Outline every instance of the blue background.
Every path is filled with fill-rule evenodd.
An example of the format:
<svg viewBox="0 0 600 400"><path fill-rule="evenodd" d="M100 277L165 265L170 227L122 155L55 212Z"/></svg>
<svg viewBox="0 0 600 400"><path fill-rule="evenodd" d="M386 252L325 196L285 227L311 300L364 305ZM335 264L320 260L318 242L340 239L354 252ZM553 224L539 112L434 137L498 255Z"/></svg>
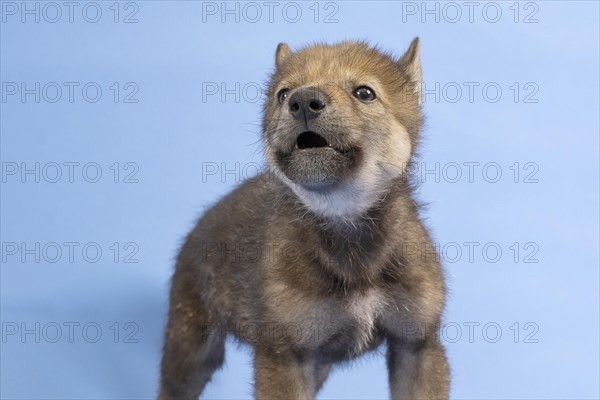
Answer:
<svg viewBox="0 0 600 400"><path fill-rule="evenodd" d="M2 2L1 47L1 155L3 176L1 198L1 397L8 399L138 399L155 397L169 280L179 244L202 210L254 172L263 161L259 144L261 99L257 99L255 87L263 84L272 70L275 47L282 40L295 49L309 42L365 38L400 56L415 35L421 38L427 122L419 161L432 173L422 175L421 199L430 203L426 216L435 241L441 246L450 291L442 338L447 348L453 374L451 398L599 398L599 7L596 1L498 2L502 15L494 24L496 6L480 1L470 22L468 8L459 1L460 19L453 8L437 2L439 15L420 13L437 5L433 2L321 2L316 23L313 2L298 3L303 13L297 22L293 7L279 2L271 21L261 1L262 16L255 23L255 10L238 5L239 15L203 14L203 9L223 4L188 1L98 2L102 15L97 23L88 22L81 14L86 3L78 3L71 23L65 5L60 16L39 2L40 21L30 14L21 22L21 2ZM388 398L388 391L382 350L334 372L319 398ZM206 390L204 398L243 398L251 395L251 350L230 342L225 365ZM84 99L81 88L92 81L103 90L97 102ZM33 95L9 94L23 82L31 89L40 82L39 103ZM206 89L222 82L236 93L211 95ZM71 183L64 162L79 162ZM71 103L64 81L78 83ZM21 175L23 167L32 169L39 163L39 183L34 174ZM464 163L478 162L471 180ZM53 104L55 85L63 86L62 96ZM76 242L72 261L64 242ZM470 100L467 82L478 83ZM94 19L94 6L87 6L87 20ZM62 165L62 176L54 184L56 167ZM472 259L465 243L476 242ZM215 175L202 174L214 166L219 167ZM496 101L494 87L501 87L502 95ZM94 248L103 250L97 263ZM92 183L98 167L103 175ZM120 88L115 102L115 81Z"/></svg>

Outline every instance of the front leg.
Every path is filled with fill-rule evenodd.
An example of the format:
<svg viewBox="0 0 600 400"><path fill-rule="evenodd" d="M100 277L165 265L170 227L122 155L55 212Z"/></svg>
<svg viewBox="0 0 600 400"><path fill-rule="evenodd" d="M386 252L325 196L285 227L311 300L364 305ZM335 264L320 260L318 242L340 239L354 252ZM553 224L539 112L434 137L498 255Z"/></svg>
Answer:
<svg viewBox="0 0 600 400"><path fill-rule="evenodd" d="M387 359L391 394L391 398L396 400L403 399L449 399L449 370L444 349L437 338L432 337L416 342L408 343L395 339L388 339L388 350Z"/></svg>
<svg viewBox="0 0 600 400"><path fill-rule="evenodd" d="M331 370L331 365L329 364L317 364L315 367L316 384L315 395L318 393L323 386L329 375Z"/></svg>
<svg viewBox="0 0 600 400"><path fill-rule="evenodd" d="M315 360L311 357L302 358L288 353L276 353L273 351L267 351L256 348L254 363L255 377L255 398L260 400L283 399L314 399L316 394L317 386L315 370Z"/></svg>

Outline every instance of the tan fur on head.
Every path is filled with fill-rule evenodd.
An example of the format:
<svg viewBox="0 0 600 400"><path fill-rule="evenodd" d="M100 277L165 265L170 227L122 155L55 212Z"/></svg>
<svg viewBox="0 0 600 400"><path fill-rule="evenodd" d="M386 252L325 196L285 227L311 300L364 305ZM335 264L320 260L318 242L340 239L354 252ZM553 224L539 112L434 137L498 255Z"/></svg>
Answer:
<svg viewBox="0 0 600 400"><path fill-rule="evenodd" d="M277 46L276 55L276 68L280 68L288 57L292 55L292 53L289 47L286 43L281 43Z"/></svg>
<svg viewBox="0 0 600 400"><path fill-rule="evenodd" d="M415 37L411 43L408 49L404 55L399 62L399 63L407 72L411 77L411 79L415 86L414 90L419 95L419 101L421 100L422 80L422 75L420 62L419 58L420 48L420 42L418 37Z"/></svg>
<svg viewBox="0 0 600 400"><path fill-rule="evenodd" d="M375 204L385 193L390 183L402 174L413 153L417 143L422 121L420 106L421 69L419 59L419 39L415 38L404 55L399 59L361 42L344 42L334 45L321 44L307 47L293 53L285 43L279 44L276 54L276 69L269 86L269 96L264 109L264 141L266 157L275 174L288 184L308 208L320 215L352 218L364 212ZM290 115L287 105L278 103L278 93L283 89L289 89L288 98L301 88L315 88L324 94L327 100L327 108L319 118L311 122L311 130L326 133L334 146L342 148L354 146L360 150L360 164L336 191L325 194L305 189L288 179L278 167L276 152L289 143L289 136L298 134L297 122ZM376 101L366 105L352 96L352 92L359 86L367 86L373 89L377 95Z"/></svg>

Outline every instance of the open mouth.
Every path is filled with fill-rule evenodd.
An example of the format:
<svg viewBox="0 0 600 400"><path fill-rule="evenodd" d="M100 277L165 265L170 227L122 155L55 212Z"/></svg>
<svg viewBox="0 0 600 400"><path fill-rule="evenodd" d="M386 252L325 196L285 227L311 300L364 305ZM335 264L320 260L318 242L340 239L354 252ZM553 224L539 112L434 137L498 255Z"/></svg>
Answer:
<svg viewBox="0 0 600 400"><path fill-rule="evenodd" d="M333 137L331 143L325 136L313 131L304 131L297 136L293 144L293 148L287 151L281 150L276 152L277 162L280 169L290 180L309 190L328 190L335 187L352 173L360 159L359 148L339 146Z"/></svg>
<svg viewBox="0 0 600 400"><path fill-rule="evenodd" d="M297 149L307 149L316 148L329 147L330 145L324 137L312 131L308 131L300 134L297 139L296 143Z"/></svg>

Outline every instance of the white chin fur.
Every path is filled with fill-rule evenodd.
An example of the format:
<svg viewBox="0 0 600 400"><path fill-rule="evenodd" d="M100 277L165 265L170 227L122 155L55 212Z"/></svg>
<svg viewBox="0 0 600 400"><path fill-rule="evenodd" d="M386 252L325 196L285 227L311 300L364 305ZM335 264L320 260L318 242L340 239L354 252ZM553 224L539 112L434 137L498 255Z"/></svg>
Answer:
<svg viewBox="0 0 600 400"><path fill-rule="evenodd" d="M320 216L338 219L353 219L362 214L372 207L381 196L385 186L380 185L373 176L370 180L367 173L360 173L362 176L357 177L335 190L326 193L306 189L302 186L291 181L281 171L277 171L276 175L286 183L298 197L307 209Z"/></svg>
<svg viewBox="0 0 600 400"><path fill-rule="evenodd" d="M274 170L275 175L291 188L307 209L320 216L338 219L350 220L360 216L375 205L384 195L391 181L402 174L410 158L411 146L407 131L402 125L394 121L391 126L392 132L392 143L383 143L377 148L370 148L362 166L355 175L337 189L326 193L308 190L292 181L280 170L276 166Z"/></svg>

